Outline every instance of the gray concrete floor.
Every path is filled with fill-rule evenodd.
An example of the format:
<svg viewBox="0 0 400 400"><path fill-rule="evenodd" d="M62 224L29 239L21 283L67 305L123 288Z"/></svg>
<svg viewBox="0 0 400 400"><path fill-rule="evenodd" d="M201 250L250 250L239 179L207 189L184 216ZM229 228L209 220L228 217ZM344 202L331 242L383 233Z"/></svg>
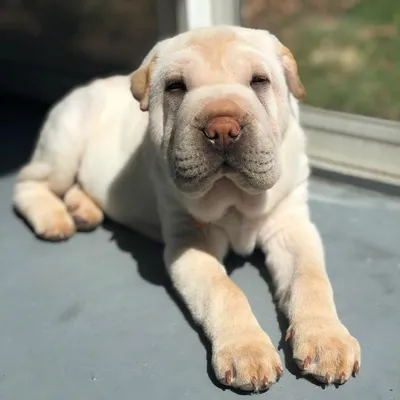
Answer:
<svg viewBox="0 0 400 400"><path fill-rule="evenodd" d="M38 241L11 210L10 201L15 169L30 149L32 133L42 116L43 109L28 106L23 114L13 108L4 113L0 128L2 157L0 189L0 400L45 400L188 399L193 400L238 398L238 394L216 387L208 362L210 354L207 343L196 329L170 289L161 263L161 247L112 223L90 234L78 234L68 242L55 244ZM362 345L362 364L360 376L339 388L318 386L302 378L298 379L290 362L286 364L283 378L263 396L281 400L332 399L392 400L400 398L400 347L398 343L398 331L400 327L400 244L399 239L400 199L313 178L311 186L311 205L313 218L319 227L325 243L328 270L335 292L336 303L342 320ZM261 255L256 255L248 261L232 257L227 261L232 278L246 293L261 324L278 347L285 321L276 316ZM283 361L286 353L283 348L280 352Z"/></svg>

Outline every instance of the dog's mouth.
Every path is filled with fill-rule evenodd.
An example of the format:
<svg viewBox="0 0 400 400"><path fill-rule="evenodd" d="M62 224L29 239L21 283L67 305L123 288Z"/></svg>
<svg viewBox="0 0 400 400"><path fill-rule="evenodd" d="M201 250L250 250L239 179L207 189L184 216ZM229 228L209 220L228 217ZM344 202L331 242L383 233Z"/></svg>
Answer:
<svg viewBox="0 0 400 400"><path fill-rule="evenodd" d="M201 164L196 162L189 167L182 168L177 165L173 172L173 176L175 184L179 190L188 194L201 195L208 191L219 179L226 178L230 180L241 189L249 192L257 192L269 189L275 184L278 179L280 174L274 159L268 162L260 163L253 165L251 163L247 164L227 157L222 157L217 163L215 159Z"/></svg>
<svg viewBox="0 0 400 400"><path fill-rule="evenodd" d="M229 162L228 160L224 159L221 164L220 169L221 174L224 175L229 175L235 173L239 173L235 169Z"/></svg>
<svg viewBox="0 0 400 400"><path fill-rule="evenodd" d="M240 188L249 191L269 190L276 182L279 176L279 167L276 159L277 153L274 143L267 138L257 135L257 131L249 131L246 137L222 150L204 140L202 136L184 136L180 141L170 142L168 158L171 176L175 185L179 190L188 194L204 193L212 187L215 182L222 178L226 178L230 180Z"/></svg>

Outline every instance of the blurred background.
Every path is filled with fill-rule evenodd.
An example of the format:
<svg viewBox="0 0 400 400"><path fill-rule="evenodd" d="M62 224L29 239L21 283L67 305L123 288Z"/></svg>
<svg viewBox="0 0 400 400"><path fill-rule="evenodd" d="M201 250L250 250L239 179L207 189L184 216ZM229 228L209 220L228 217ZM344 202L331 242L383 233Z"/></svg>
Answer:
<svg viewBox="0 0 400 400"><path fill-rule="evenodd" d="M296 57L308 94L306 102L311 105L330 109L391 119L400 120L400 85L395 83L399 81L400 75L400 2L393 0L304 0L243 0L242 5L242 19L245 26L260 28L268 27L280 37L292 50Z"/></svg>
<svg viewBox="0 0 400 400"><path fill-rule="evenodd" d="M174 2L167 0L162 2L154 0L70 0L65 2L60 0L0 0L0 80L1 90L46 101L54 101L74 86L98 76L129 72L139 63L146 53L160 37L176 34ZM161 23L160 13L164 16Z"/></svg>
<svg viewBox="0 0 400 400"><path fill-rule="evenodd" d="M45 106L55 101L74 86L98 76L104 76L132 71L155 42L189 27L214 23L232 23L254 28L268 29L278 36L292 51L298 62L301 77L307 89L303 118L309 132L311 158L316 167L400 186L400 125L393 121L400 121L400 2L393 0L230 0L209 1L199 0L71 0L67 2L51 0L0 0L0 92L3 110L12 99L29 99ZM347 114L325 113L321 110L343 112ZM374 117L365 120L358 116Z"/></svg>

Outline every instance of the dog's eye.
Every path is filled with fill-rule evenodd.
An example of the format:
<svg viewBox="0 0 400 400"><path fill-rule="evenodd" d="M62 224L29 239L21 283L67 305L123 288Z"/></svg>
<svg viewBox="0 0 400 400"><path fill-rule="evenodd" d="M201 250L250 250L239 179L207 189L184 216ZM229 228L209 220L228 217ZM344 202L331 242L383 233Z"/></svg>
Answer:
<svg viewBox="0 0 400 400"><path fill-rule="evenodd" d="M269 79L267 77L259 75L254 75L251 80L250 85L251 86L253 87L256 86L263 84L269 83Z"/></svg>
<svg viewBox="0 0 400 400"><path fill-rule="evenodd" d="M183 80L178 80L174 81L167 83L166 87L166 91L171 92L186 92L187 90L187 88Z"/></svg>

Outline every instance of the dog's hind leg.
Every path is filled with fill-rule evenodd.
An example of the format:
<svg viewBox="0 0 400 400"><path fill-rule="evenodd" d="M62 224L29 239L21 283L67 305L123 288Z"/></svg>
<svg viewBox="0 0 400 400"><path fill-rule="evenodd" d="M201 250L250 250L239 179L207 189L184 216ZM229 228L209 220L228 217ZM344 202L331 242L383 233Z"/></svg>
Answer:
<svg viewBox="0 0 400 400"><path fill-rule="evenodd" d="M29 163L23 167L19 173L14 190L13 203L16 210L32 228L36 235L47 240L63 240L68 238L76 232L76 225L65 204L62 199L70 188L74 185L80 162L89 133L85 121L85 113L87 113L87 97L85 91L79 89L73 92L54 107L49 114L40 133L33 155Z"/></svg>
<svg viewBox="0 0 400 400"><path fill-rule="evenodd" d="M74 234L76 230L74 221L68 213L65 205L63 202L52 189L50 184L51 166L46 164L30 163L22 169L20 173L14 189L13 203L18 214L23 217L33 230L37 236L43 239L53 241L65 240Z"/></svg>
<svg viewBox="0 0 400 400"><path fill-rule="evenodd" d="M87 194L82 190L78 184L76 184L70 188L64 196L64 200L67 210L74 220L76 227L79 231L89 231L94 229L102 223L104 216L103 212Z"/></svg>

